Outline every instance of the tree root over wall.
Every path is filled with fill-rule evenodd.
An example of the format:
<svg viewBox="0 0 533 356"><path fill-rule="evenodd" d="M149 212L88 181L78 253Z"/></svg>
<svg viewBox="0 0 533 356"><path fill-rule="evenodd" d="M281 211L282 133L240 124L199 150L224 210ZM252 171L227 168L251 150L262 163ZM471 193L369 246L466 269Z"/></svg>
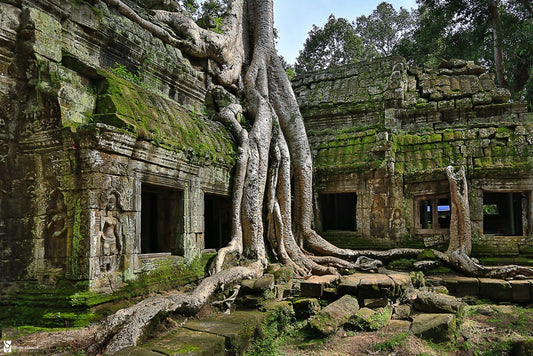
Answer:
<svg viewBox="0 0 533 356"><path fill-rule="evenodd" d="M237 95L241 102L224 107L214 117L230 128L239 146L234 180L232 202L232 237L229 245L219 251L216 262L216 273L202 281L195 291L188 295L174 294L149 298L108 318L104 323L92 351L107 345L104 352L112 353L128 346L135 345L152 320L161 313L178 312L195 313L218 288L237 283L246 278L259 277L267 263L267 245L274 258L291 267L298 278L315 274L337 274L353 269L374 269L381 264L380 260L417 255L422 250L412 249L395 249L387 251L356 251L338 248L325 240L312 229L312 158L302 117L291 86L275 48L273 25L273 0L231 0L219 33L201 28L183 11L170 12L161 10L153 11L149 21L142 17L120 0L102 0L106 4L165 42L194 57L208 58L216 64L212 70L218 84ZM456 173L448 166L447 172L450 183L452 203L452 225L450 229L450 247L445 253L434 251L441 260L457 269L476 276L509 277L517 275L532 276L533 270L517 266L482 267L469 257L471 240L467 187L463 169ZM226 254L236 252L255 262L248 266L221 270ZM243 119L252 124L248 130L242 125ZM262 220L266 210L266 221Z"/></svg>

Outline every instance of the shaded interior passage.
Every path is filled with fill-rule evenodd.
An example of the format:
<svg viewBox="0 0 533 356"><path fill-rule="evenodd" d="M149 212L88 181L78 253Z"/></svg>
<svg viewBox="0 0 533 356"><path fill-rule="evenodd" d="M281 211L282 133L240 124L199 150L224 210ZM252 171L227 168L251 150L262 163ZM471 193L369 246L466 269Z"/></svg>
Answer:
<svg viewBox="0 0 533 356"><path fill-rule="evenodd" d="M323 231L333 230L356 231L357 229L356 215L357 197L356 193L335 193L331 194L320 194L320 207L322 226Z"/></svg>
<svg viewBox="0 0 533 356"><path fill-rule="evenodd" d="M225 246L229 243L231 235L231 199L227 197L205 194L204 210L205 228L205 232L204 236L205 240L205 248L212 249L218 249Z"/></svg>
<svg viewBox="0 0 533 356"><path fill-rule="evenodd" d="M492 192L484 192L483 199L483 222L484 234L488 235L519 236L523 235L523 220L524 216L523 201L525 198L521 192L506 192L502 193Z"/></svg>
<svg viewBox="0 0 533 356"><path fill-rule="evenodd" d="M182 191L148 185L142 185L141 222L141 253L155 253L170 252L175 253L177 248L176 244L178 234L183 231L182 220L179 213L182 205L183 193Z"/></svg>

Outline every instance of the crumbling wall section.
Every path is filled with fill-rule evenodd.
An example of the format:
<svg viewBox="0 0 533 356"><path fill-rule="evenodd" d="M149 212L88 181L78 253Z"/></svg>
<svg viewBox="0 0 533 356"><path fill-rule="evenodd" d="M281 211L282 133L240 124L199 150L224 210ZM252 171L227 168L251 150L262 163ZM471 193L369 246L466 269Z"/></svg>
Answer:
<svg viewBox="0 0 533 356"><path fill-rule="evenodd" d="M313 153L317 194L352 192L357 193L357 232L347 235L341 232L323 232L326 236L339 245L347 247L436 246L445 245L447 237L444 230L420 233L415 225L418 213L414 200L450 193L443 168L449 165L466 166L470 186L475 251L514 254L529 251L533 245L530 213L532 204L530 197L523 210L525 226L518 236L509 237L486 235L483 230L483 194L490 191L517 192L530 196L533 189L532 114L527 112L525 103L509 101L510 95L507 90L495 87L494 77L482 67L464 60L443 60L438 67L410 67L402 57L390 57L369 62L358 63L328 71L307 74L294 80L293 85L304 116ZM320 210L315 216L320 230Z"/></svg>
<svg viewBox="0 0 533 356"><path fill-rule="evenodd" d="M51 286L63 279L84 283L95 289L115 288L143 271L140 244L142 186L146 184L179 192L179 207L174 209L180 220L179 236L172 252L190 260L199 255L203 246L203 192L228 196L235 151L234 141L221 125L207 118L205 101L210 81L207 61L191 62L177 49L164 43L102 2L43 0L0 1L0 279L22 284L29 281ZM129 2L138 11L146 11Z"/></svg>

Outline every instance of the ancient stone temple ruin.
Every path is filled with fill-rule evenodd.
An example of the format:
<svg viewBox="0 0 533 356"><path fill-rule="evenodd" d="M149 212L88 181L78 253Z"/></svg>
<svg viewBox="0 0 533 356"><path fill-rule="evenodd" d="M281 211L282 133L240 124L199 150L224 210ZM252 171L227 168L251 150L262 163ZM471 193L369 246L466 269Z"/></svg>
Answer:
<svg viewBox="0 0 533 356"><path fill-rule="evenodd" d="M293 85L303 115L306 120L307 132L314 154L317 228L339 246L354 248L371 248L415 245L433 247L446 244L450 217L449 187L443 168L448 165L465 166L469 186L474 254L514 255L531 253L533 246L533 204L532 200L533 176L533 124L525 103L509 101L509 91L495 87L494 76L481 67L462 60L444 60L435 68L420 68L408 65L403 58L393 57L348 66L321 73L312 73L296 79Z"/></svg>
<svg viewBox="0 0 533 356"><path fill-rule="evenodd" d="M28 282L51 286L60 280L85 281L89 290L116 287L155 267L154 261L195 258L204 250L223 247L229 240L231 179L236 156L236 143L223 126L208 117L223 104L237 99L214 83L209 62L185 58L179 50L167 45L102 2L43 0L0 1L0 278L9 292ZM297 77L292 83L304 117L314 156L316 229L342 248L385 248L400 246L438 247L446 242L450 216L449 188L444 170L445 165L467 166L475 253L518 254L533 253L533 121L524 103L509 101L509 92L495 87L493 76L480 66L458 60L444 61L434 69L409 66L403 58L392 57Z"/></svg>

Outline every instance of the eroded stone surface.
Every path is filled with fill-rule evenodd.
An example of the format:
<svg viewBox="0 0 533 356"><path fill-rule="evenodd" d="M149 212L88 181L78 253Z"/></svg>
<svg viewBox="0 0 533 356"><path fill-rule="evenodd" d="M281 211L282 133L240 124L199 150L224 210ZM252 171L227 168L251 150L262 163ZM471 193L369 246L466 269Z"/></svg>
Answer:
<svg viewBox="0 0 533 356"><path fill-rule="evenodd" d="M208 332L202 332L181 328L168 334L161 338L152 340L141 347L147 355L159 354L174 355L224 355L225 347L225 337ZM143 355L137 347L134 353L125 353L128 349L121 351L120 355Z"/></svg>
<svg viewBox="0 0 533 356"><path fill-rule="evenodd" d="M456 317L452 314L420 314L414 316L410 329L412 333L425 339L427 339L437 343L454 340L456 329Z"/></svg>
<svg viewBox="0 0 533 356"><path fill-rule="evenodd" d="M315 331L323 335L331 335L340 327L349 320L352 316L356 314L359 309L359 305L356 298L349 295L345 295L324 308L309 320L309 326Z"/></svg>
<svg viewBox="0 0 533 356"><path fill-rule="evenodd" d="M378 298L384 298L395 299L401 297L411 285L411 280L407 274L401 273L390 272L387 274L368 274L358 273L346 276L343 276L337 290L340 295L347 294L353 295L363 299Z"/></svg>

